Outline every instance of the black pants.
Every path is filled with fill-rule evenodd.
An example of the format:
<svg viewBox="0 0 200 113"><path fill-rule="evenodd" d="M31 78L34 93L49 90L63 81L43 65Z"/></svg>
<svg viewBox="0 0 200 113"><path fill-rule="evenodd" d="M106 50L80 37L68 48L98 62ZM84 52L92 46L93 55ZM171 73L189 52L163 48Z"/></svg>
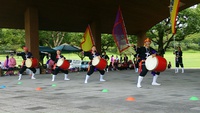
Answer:
<svg viewBox="0 0 200 113"><path fill-rule="evenodd" d="M137 60L135 63L135 68L139 68L139 62Z"/></svg>
<svg viewBox="0 0 200 113"><path fill-rule="evenodd" d="M145 62L142 62L142 68L141 66L142 70L141 73L139 75L143 77L145 77L147 73L149 70L148 71L145 65ZM151 74L153 74L154 77L156 75L154 74L159 75L160 75L160 72L152 71Z"/></svg>
<svg viewBox="0 0 200 113"><path fill-rule="evenodd" d="M152 71L151 73L153 76L158 75L160 75L160 72Z"/></svg>
<svg viewBox="0 0 200 113"><path fill-rule="evenodd" d="M176 67L179 67L179 64L183 69L184 65L183 67L182 57L178 57L180 58L176 59Z"/></svg>
<svg viewBox="0 0 200 113"><path fill-rule="evenodd" d="M27 68L26 66L24 66L20 69L19 73L22 74ZM34 68L29 68L27 69L29 69L34 73L36 73L36 69Z"/></svg>
<svg viewBox="0 0 200 113"><path fill-rule="evenodd" d="M64 70L59 67L56 67L52 72L53 75L57 75L60 71L66 74L68 74L68 70Z"/></svg>
<svg viewBox="0 0 200 113"><path fill-rule="evenodd" d="M142 70L139 75L143 77L146 76L146 75L148 71L145 65L145 62L142 62L142 67L141 68Z"/></svg>
<svg viewBox="0 0 200 113"><path fill-rule="evenodd" d="M95 70L95 66L92 65L91 64L87 73L87 76L88 74L90 77L91 73L92 75ZM100 70L96 69L101 73L99 74L104 75L105 73L105 71L104 70Z"/></svg>

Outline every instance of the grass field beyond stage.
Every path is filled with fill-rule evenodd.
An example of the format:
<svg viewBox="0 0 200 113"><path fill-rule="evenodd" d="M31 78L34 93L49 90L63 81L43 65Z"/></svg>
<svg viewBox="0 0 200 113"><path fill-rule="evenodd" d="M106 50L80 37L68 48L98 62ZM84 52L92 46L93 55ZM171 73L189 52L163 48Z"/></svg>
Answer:
<svg viewBox="0 0 200 113"><path fill-rule="evenodd" d="M183 59L183 63L185 68L200 68L200 52L198 51L183 51L183 57L182 55ZM173 69L175 66L175 57L173 53L174 52L166 52L165 56L164 56L168 62L171 61L172 67Z"/></svg>

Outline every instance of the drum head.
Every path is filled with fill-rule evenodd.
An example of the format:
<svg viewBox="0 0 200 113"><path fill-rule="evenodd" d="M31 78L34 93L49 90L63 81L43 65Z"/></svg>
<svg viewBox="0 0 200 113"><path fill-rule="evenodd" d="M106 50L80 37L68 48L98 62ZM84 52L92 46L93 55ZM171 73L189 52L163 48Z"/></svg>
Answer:
<svg viewBox="0 0 200 113"><path fill-rule="evenodd" d="M157 67L158 63L157 57L152 57L152 55L148 57L145 62L145 65L148 70L153 70Z"/></svg>
<svg viewBox="0 0 200 113"><path fill-rule="evenodd" d="M64 62L63 59L59 59L57 62L57 66L60 67L63 63Z"/></svg>
<svg viewBox="0 0 200 113"><path fill-rule="evenodd" d="M94 57L96 58L93 58L92 63L93 66L95 66L99 64L100 60L98 57Z"/></svg>
<svg viewBox="0 0 200 113"><path fill-rule="evenodd" d="M32 65L32 60L31 59L27 59L25 63L26 65L26 67L31 67Z"/></svg>

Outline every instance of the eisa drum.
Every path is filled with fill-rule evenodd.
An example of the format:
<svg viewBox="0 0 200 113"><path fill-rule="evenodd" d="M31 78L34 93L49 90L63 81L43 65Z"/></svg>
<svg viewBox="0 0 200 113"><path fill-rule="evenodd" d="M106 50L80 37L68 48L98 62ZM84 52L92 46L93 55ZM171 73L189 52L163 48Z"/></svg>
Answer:
<svg viewBox="0 0 200 113"><path fill-rule="evenodd" d="M151 70L159 72L165 71L166 67L167 67L167 63L166 59L160 56L157 56L153 57L152 55L148 57L145 62L145 65L148 70Z"/></svg>
<svg viewBox="0 0 200 113"><path fill-rule="evenodd" d="M66 70L70 67L70 63L66 60L64 59L60 59L58 60L56 65L61 68L61 69Z"/></svg>
<svg viewBox="0 0 200 113"><path fill-rule="evenodd" d="M105 59L97 57L95 57L94 59L93 57L92 64L92 65L96 67L96 68L100 70L104 70L105 69L107 65L107 61Z"/></svg>
<svg viewBox="0 0 200 113"><path fill-rule="evenodd" d="M28 58L25 63L26 65L26 67L31 68L36 68L38 65L38 60L35 58Z"/></svg>

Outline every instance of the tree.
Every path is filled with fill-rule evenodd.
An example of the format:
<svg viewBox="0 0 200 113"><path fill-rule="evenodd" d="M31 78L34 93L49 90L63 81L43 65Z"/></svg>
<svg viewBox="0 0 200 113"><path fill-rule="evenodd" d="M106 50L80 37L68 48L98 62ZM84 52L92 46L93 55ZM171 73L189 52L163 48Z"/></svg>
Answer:
<svg viewBox="0 0 200 113"><path fill-rule="evenodd" d="M112 35L110 34L102 34L101 37L101 51L103 52L108 51L109 48L115 46L114 40Z"/></svg>
<svg viewBox="0 0 200 113"><path fill-rule="evenodd" d="M54 47L58 46L62 44L66 35L66 32L54 31L40 31L39 34L40 40L39 41L40 45L46 45L53 48Z"/></svg>
<svg viewBox="0 0 200 113"><path fill-rule="evenodd" d="M66 42L69 44L80 47L81 40L83 37L84 33L80 33L70 32L72 33L68 33L68 36Z"/></svg>
<svg viewBox="0 0 200 113"><path fill-rule="evenodd" d="M181 42L182 49L188 49L199 50L200 48L200 33L197 33L189 35L185 38L185 40Z"/></svg>
<svg viewBox="0 0 200 113"><path fill-rule="evenodd" d="M16 29L0 29L0 42L1 48L3 51L7 50L11 50L15 51L19 49L20 48L25 45L25 32L24 30Z"/></svg>
<svg viewBox="0 0 200 113"><path fill-rule="evenodd" d="M189 8L180 12L179 13L177 17L177 23L176 30L177 28L176 34L172 34L171 31L171 27L170 18L167 18L151 28L147 33L147 36L151 37L154 44L158 45L158 53L162 56L164 55L164 51L168 48L170 43L175 39L175 41L180 41L184 40L186 36L194 33L199 32L200 28L200 21L199 6L196 8Z"/></svg>

